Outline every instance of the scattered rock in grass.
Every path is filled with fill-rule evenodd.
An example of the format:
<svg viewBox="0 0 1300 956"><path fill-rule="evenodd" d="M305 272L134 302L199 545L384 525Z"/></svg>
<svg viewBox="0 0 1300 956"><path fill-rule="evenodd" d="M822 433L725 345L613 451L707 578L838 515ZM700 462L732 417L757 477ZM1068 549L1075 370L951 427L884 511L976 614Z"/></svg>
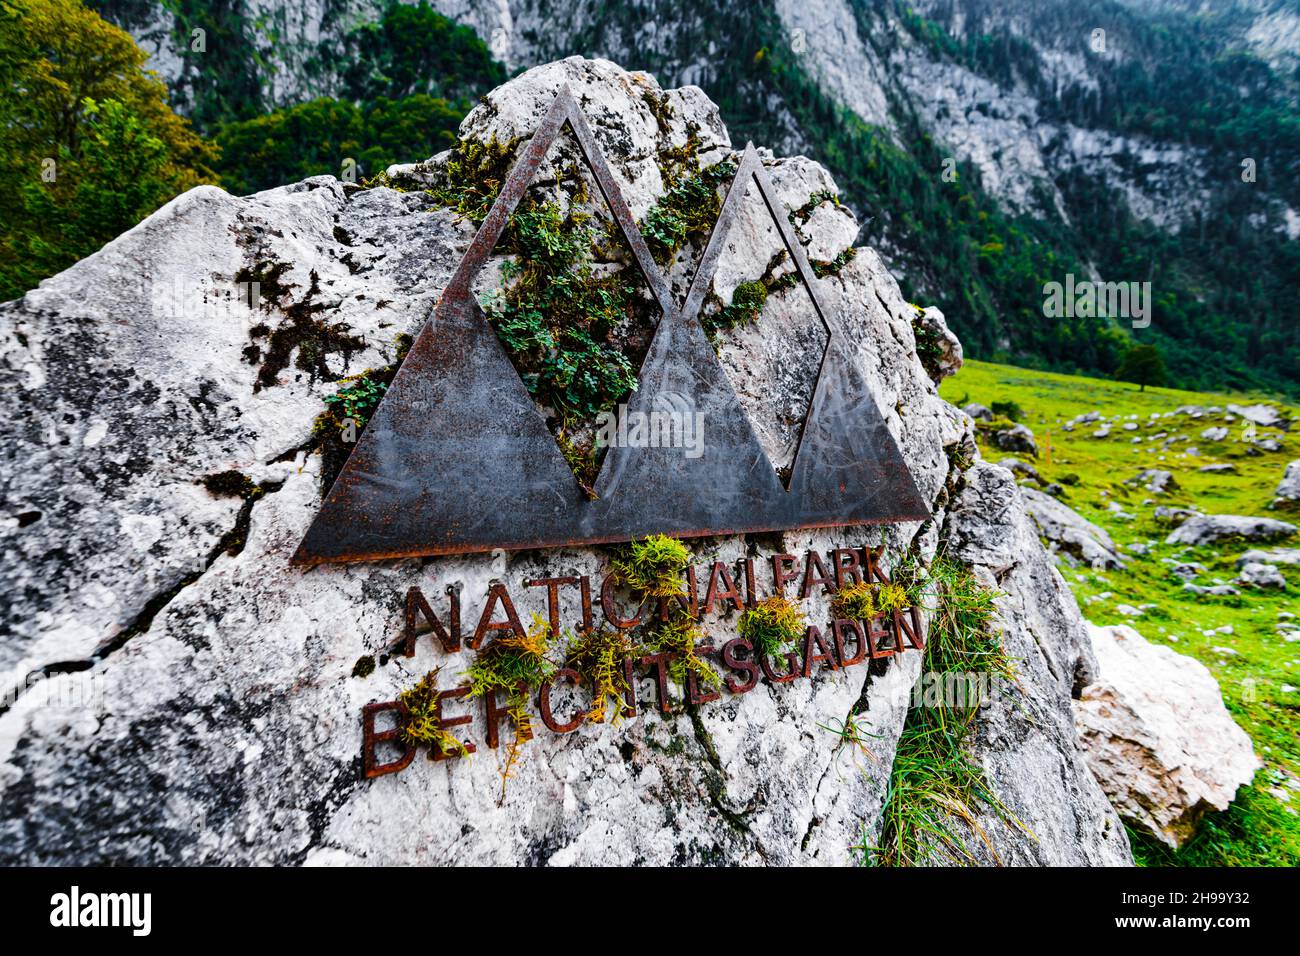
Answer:
<svg viewBox="0 0 1300 956"><path fill-rule="evenodd" d="M970 403L962 407L962 411L976 421L992 421L994 416L991 410L986 406L976 403Z"/></svg>
<svg viewBox="0 0 1300 956"><path fill-rule="evenodd" d="M1189 582L1183 585L1183 590L1191 594L1221 597L1235 596L1241 593L1237 588L1227 585L1200 586Z"/></svg>
<svg viewBox="0 0 1300 956"><path fill-rule="evenodd" d="M1287 585L1286 579L1275 565L1261 563L1247 563L1241 568L1237 580L1240 584L1261 589L1270 588L1285 589Z"/></svg>
<svg viewBox="0 0 1300 956"><path fill-rule="evenodd" d="M1300 566L1300 548L1275 548L1266 550L1253 549L1245 552L1237 560L1237 567L1240 568L1251 563ZM1285 617L1294 616L1286 613Z"/></svg>
<svg viewBox="0 0 1300 956"><path fill-rule="evenodd" d="M1164 494L1179 487L1172 473L1168 471L1155 469L1146 469L1127 481L1127 485L1140 485L1147 490L1156 494Z"/></svg>
<svg viewBox="0 0 1300 956"><path fill-rule="evenodd" d="M1084 687L1074 706L1075 718L1089 765L1120 814L1172 848L1180 846L1192 836L1201 817L1210 810L1226 810L1241 785L1249 782L1261 765L1245 732L1231 720L1216 681L1204 665L1167 647L1149 643L1133 628L1123 625L1104 627L1087 625L1098 664L1096 680Z"/></svg>
<svg viewBox="0 0 1300 956"><path fill-rule="evenodd" d="M1253 541L1268 541L1288 537L1296 532L1296 526L1276 519L1249 516L1227 515L1196 515L1175 529L1166 539L1166 544L1184 544L1194 546L1208 545L1226 539L1243 539Z"/></svg>
<svg viewBox="0 0 1300 956"><path fill-rule="evenodd" d="M1096 439L1102 439L1107 438L1110 434L1110 425L1103 425L1093 433L1092 437Z"/></svg>
<svg viewBox="0 0 1300 956"><path fill-rule="evenodd" d="M998 462L1001 466L1008 469L1019 479L1027 479L1041 485L1043 480L1034 466L1015 458L1007 458Z"/></svg>
<svg viewBox="0 0 1300 956"><path fill-rule="evenodd" d="M1190 562L1176 564L1171 570L1172 574L1181 578L1188 580L1206 572L1205 566L1199 563Z"/></svg>
<svg viewBox="0 0 1300 956"><path fill-rule="evenodd" d="M1002 451L1025 453L1037 457L1038 452L1033 432L1026 426L1022 424L1017 424L1010 428L993 431L990 437L992 443Z"/></svg>
<svg viewBox="0 0 1300 956"><path fill-rule="evenodd" d="M1281 445L1276 439L1270 437L1254 442L1253 448L1260 451L1274 453L1281 450Z"/></svg>
<svg viewBox="0 0 1300 956"><path fill-rule="evenodd" d="M1127 550L1135 555L1144 556L1148 554L1150 550L1146 544L1138 542L1134 542L1127 546Z"/></svg>
<svg viewBox="0 0 1300 956"><path fill-rule="evenodd" d="M1116 612L1122 615L1130 617L1141 617L1144 613L1141 609L1127 604L1120 604L1116 606Z"/></svg>
<svg viewBox="0 0 1300 956"><path fill-rule="evenodd" d="M1282 416L1278 409L1271 406L1260 404L1245 406L1231 404L1227 406L1229 412L1246 419L1261 427L1276 427L1285 430L1289 427L1290 422Z"/></svg>
<svg viewBox="0 0 1300 956"><path fill-rule="evenodd" d="M1300 460L1294 460L1287 465L1284 475L1275 492L1272 507L1277 508L1300 506Z"/></svg>
<svg viewBox="0 0 1300 956"><path fill-rule="evenodd" d="M1044 493L1024 486L1022 491L1028 511L1040 534L1047 542L1050 551L1057 555L1066 557L1068 563L1080 561L1096 569L1118 570L1124 566L1124 560L1106 531L1085 519L1063 503Z"/></svg>
<svg viewBox="0 0 1300 956"><path fill-rule="evenodd" d="M1201 438L1208 441L1223 441L1228 437L1229 431L1226 427L1217 426L1208 428L1202 431L1200 435Z"/></svg>
<svg viewBox="0 0 1300 956"><path fill-rule="evenodd" d="M1156 522L1175 527L1180 526L1188 520L1202 514L1194 509L1182 507L1157 506L1152 514Z"/></svg>
<svg viewBox="0 0 1300 956"><path fill-rule="evenodd" d="M1230 463L1218 463L1216 464L1206 465L1198 468L1198 472L1209 473L1237 473L1237 467Z"/></svg>
<svg viewBox="0 0 1300 956"><path fill-rule="evenodd" d="M1130 521L1134 520L1135 516L1124 510L1122 506L1117 502L1112 501L1108 503L1107 510L1120 520Z"/></svg>

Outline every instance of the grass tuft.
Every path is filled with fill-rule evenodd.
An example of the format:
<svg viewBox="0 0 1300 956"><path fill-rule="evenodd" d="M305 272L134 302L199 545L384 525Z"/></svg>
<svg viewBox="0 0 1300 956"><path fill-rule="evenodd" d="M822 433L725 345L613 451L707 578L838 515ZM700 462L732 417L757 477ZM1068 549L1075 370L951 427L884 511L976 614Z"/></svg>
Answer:
<svg viewBox="0 0 1300 956"><path fill-rule="evenodd" d="M979 821L986 807L1011 824L1020 825L999 801L980 768L969 755L968 740L978 712L976 707L950 707L940 701L937 706L916 704L909 710L894 761L885 803L879 846L872 848L863 843L856 848L863 863L884 866L911 866L945 862L961 865L976 862L964 839L966 829L980 838L996 859L997 854ZM940 557L930 566L933 600L924 669L939 676L983 674L1014 680L1015 671L993 626L996 593L976 580L969 568Z"/></svg>

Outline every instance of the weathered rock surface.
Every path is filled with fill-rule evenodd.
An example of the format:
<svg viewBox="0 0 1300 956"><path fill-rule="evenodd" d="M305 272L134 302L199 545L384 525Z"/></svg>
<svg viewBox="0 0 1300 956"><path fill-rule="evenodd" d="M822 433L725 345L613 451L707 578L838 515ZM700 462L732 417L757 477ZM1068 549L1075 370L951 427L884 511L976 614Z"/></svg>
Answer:
<svg viewBox="0 0 1300 956"><path fill-rule="evenodd" d="M917 314L914 324L918 337L924 337L930 347L930 356L928 363L931 376L937 383L955 374L961 369L964 359L963 349L960 341L954 333L949 329L942 311L935 307L931 306L923 309Z"/></svg>
<svg viewBox="0 0 1300 956"><path fill-rule="evenodd" d="M360 775L361 706L391 699L437 665L449 687L469 662L420 638L413 659L394 655L406 589L418 584L433 601L454 585L468 628L480 619L489 582L508 583L522 616L545 611L545 594L521 582L555 575L604 575L610 553L595 547L295 569L286 564L319 506L321 462L312 438L313 420L340 376L391 361L394 338L424 323L473 231L418 192L351 188L321 177L240 200L208 187L184 195L97 253L0 310L0 408L10 423L0 577L8 597L0 669L13 703L0 713L0 863L345 863L498 864L849 863L853 845L877 838L890 766L922 655L906 653L881 666L814 671L813 677L659 717L643 680L641 715L617 728L587 725L563 737L543 731L526 745L501 803L500 758L474 729L474 758L432 763L421 754L404 772L367 781ZM1021 703L1000 705L981 729L978 754L998 795L1034 834L988 822L1003 862L1128 863L1125 833L1082 761L1069 716L1069 696L1092 668L1078 609L1040 544L1009 472L981 462L965 476L949 461L974 443L965 417L939 398L918 357L911 308L873 250L865 249L823 285L935 521L886 528L888 548L933 556L942 534L998 590L1007 650L1023 662ZM469 114L464 131L529 131L562 81L574 87L619 180L642 212L660 187L655 158L694 123L715 157L734 155L715 108L695 88L661 93L683 124L664 129L643 115L653 79L577 57L523 74ZM881 529L863 528L691 541L699 562L881 542ZM790 209L830 177L810 160L771 160L768 173ZM279 279L253 311L229 294L236 278L277 266ZM234 470L262 487L247 499L213 497L201 479ZM876 759L855 764L853 749L828 730L855 712ZM804 226L810 244L833 250L847 230L830 214ZM565 625L581 619L579 596L563 588L558 610ZM828 596L814 593L803 605L811 622L827 617ZM744 380L734 349L720 356L733 381ZM713 616L705 631L728 636L736 622ZM354 664L373 655L375 672L354 677ZM751 223L755 250L767 234ZM782 435L762 436L775 452Z"/></svg>
<svg viewBox="0 0 1300 956"><path fill-rule="evenodd" d="M1135 629L1123 625L1101 627L1089 624L1088 633L1097 663L1096 678L1085 687L1073 707L1090 766L1122 816L1146 828L1165 844L1175 848L1191 837L1202 814L1227 808L1240 786L1249 782L1260 765L1247 735L1233 721L1223 703L1217 682L1202 664L1167 647L1148 643Z"/></svg>
<svg viewBox="0 0 1300 956"><path fill-rule="evenodd" d="M1280 589L1285 589L1287 585L1286 579L1282 573L1276 566L1271 564L1250 562L1243 565L1239 570L1237 581L1244 585L1257 588Z"/></svg>
<svg viewBox="0 0 1300 956"><path fill-rule="evenodd" d="M1016 424L1010 428L994 430L989 434L994 445L1003 451L1024 453L1037 457L1038 452L1034 434L1028 427L1022 424Z"/></svg>
<svg viewBox="0 0 1300 956"><path fill-rule="evenodd" d="M1165 506L1161 505L1154 508L1153 517L1157 523L1174 526L1179 526L1202 513L1190 508Z"/></svg>
<svg viewBox="0 0 1300 956"><path fill-rule="evenodd" d="M997 781L998 798L1037 839L1025 840L1023 831L990 813L979 821L993 845L991 850L978 840L967 841L986 861L1014 865L1119 865L1130 861L1127 836L1094 777L1087 772L1070 711L1071 695L1093 679L1096 665L1076 601L1052 561L1038 544L1038 533L1024 502L1036 492L1017 486L1009 471L989 463L978 463L965 474L965 485L952 505L947 520L948 554L973 566L980 580L1002 593L996 602L1005 628L1003 638L1008 654L1016 661L1024 693L996 699L981 712L974 754L990 778Z"/></svg>
<svg viewBox="0 0 1300 956"><path fill-rule="evenodd" d="M1163 494L1178 488L1178 483L1171 472L1158 469L1145 469L1136 476L1128 481L1127 484L1140 486L1146 490L1155 494Z"/></svg>
<svg viewBox="0 0 1300 956"><path fill-rule="evenodd" d="M1283 477L1274 493L1273 507L1288 507L1300 505L1300 459L1288 464Z"/></svg>
<svg viewBox="0 0 1300 956"><path fill-rule="evenodd" d="M1227 411L1232 414L1241 417L1256 425L1264 427L1276 427L1284 429L1289 428L1289 422L1276 407L1262 404L1257 404L1246 406L1235 404L1228 404Z"/></svg>
<svg viewBox="0 0 1300 956"><path fill-rule="evenodd" d="M1052 496L1034 489L1024 488L1022 492L1026 508L1041 537L1046 539L1052 552L1071 562L1081 562L1093 568L1114 570L1123 567L1124 561L1113 540L1105 530L1085 519L1072 509Z"/></svg>
<svg viewBox="0 0 1300 956"><path fill-rule="evenodd" d="M1184 522L1167 537L1166 543L1199 546L1212 544L1225 539L1242 539L1252 541L1270 541L1288 537L1296 532L1296 526L1275 519L1247 516L1225 515L1195 515Z"/></svg>
<svg viewBox="0 0 1300 956"><path fill-rule="evenodd" d="M1242 554L1238 559L1237 564L1239 568L1250 563L1281 565L1300 565L1300 548L1276 548L1267 550L1253 549Z"/></svg>

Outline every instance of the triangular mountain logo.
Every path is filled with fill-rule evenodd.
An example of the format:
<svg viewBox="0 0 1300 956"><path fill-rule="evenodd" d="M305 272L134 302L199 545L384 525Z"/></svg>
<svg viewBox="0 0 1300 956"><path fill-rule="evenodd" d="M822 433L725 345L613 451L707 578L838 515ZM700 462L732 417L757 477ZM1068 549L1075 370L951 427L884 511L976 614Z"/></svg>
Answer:
<svg viewBox="0 0 1300 956"><path fill-rule="evenodd" d="M673 304L667 281L655 264L581 111L568 88L563 88L514 167L429 321L425 324L292 560L304 564L617 542L656 533L691 536L922 520L930 515L837 325L826 311L803 246L796 239L752 144L747 147L682 307ZM628 415L668 410L702 417L706 439L693 455L680 448L618 443L609 448L596 483L597 499L588 500L470 288L554 142L567 124L662 314L629 403ZM698 318L745 189L756 187L829 337L787 485L779 479Z"/></svg>

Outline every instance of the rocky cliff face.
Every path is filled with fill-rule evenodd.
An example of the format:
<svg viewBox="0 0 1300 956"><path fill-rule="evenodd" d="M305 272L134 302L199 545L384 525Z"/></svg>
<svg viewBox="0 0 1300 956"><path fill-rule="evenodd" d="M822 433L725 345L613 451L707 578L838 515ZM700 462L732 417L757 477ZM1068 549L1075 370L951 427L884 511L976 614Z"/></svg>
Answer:
<svg viewBox="0 0 1300 956"><path fill-rule="evenodd" d="M974 356L1109 373L1119 363L1115 343L1098 327L1059 335L1041 320L1044 277L1152 283L1157 313L1148 337L1164 348L1173 374L1185 385L1288 389L1300 373L1284 356L1294 353L1288 246L1300 237L1300 205L1289 129L1279 119L1295 106L1296 16L1283 0L1237 0L1228 4L1113 2L1096 9L1070 0L924 0L775 0L763 3L652 1L629 6L574 0L434 0L432 7L475 30L494 56L514 70L576 54L607 57L676 84L697 84L722 104L727 122L785 154L804 153L829 163L859 215L863 241L875 246L911 298L940 304ZM104 0L97 7L136 36L184 112L240 118L319 96L345 96L339 65L356 30L385 17L381 0L321 0L288 6L273 0L246 0L218 11ZM1261 275L1249 302L1235 302L1235 276L1248 269ZM190 50L192 27L207 28L213 44L204 54ZM980 223L951 245L952 225L971 217ZM222 101L219 109L195 109L208 96ZM979 247L979 267L967 264L971 243Z"/></svg>
<svg viewBox="0 0 1300 956"><path fill-rule="evenodd" d="M468 662L421 635L411 658L395 654L407 589L418 585L441 612L450 585L471 629L493 582L507 582L521 614L546 613L545 594L521 581L607 573L610 552L591 548L299 568L287 564L321 502L321 463L312 423L340 376L391 361L396 337L424 323L474 230L417 190L363 189L320 177L241 199L207 186L181 196L119 239L0 311L0 407L9 422L0 577L7 593L0 723L0 859L7 863L503 863L507 864L846 863L879 838L887 779L923 657L918 651L851 668L812 667L810 677L695 706L656 713L650 683L641 681L641 714L617 727L592 725L527 741L502 798L501 757L474 727L474 757L434 762L421 755L403 772L367 781L362 775L362 706L392 699L434 666L454 675ZM886 552L931 558L942 545L1000 593L998 627L1020 670L1018 699L998 702L981 720L976 754L998 796L1024 827L987 820L987 861L1112 865L1130 860L1125 831L1082 761L1069 703L1094 666L1078 609L1040 544L1010 471L974 460L971 420L940 398L917 353L914 315L876 252L865 248L822 283L934 520L885 528ZM572 87L638 217L664 189L659 168L692 130L712 159L737 155L714 106L695 88L662 91L651 77L577 57L528 72L492 94L465 120L464 135L530 131L562 82ZM853 528L690 541L697 563L878 544L881 529ZM789 211L834 185L816 163L768 157L764 164ZM766 261L771 228L749 211L713 291L725 302L747 262ZM791 386L734 340L719 355L741 392L788 394ZM849 212L825 203L802 227L804 241L831 259L856 233ZM799 317L798 287L772 294L760 317L760 345ZM870 761L832 731L854 713L870 739ZM562 590L557 611L567 624L582 619L578 594ZM695 268L693 245L671 266L676 291ZM704 628L717 636L734 631L734 612L714 611ZM811 622L826 618L828 597L814 592L803 605ZM261 282L256 308L231 293L240 280ZM438 177L447 155L396 175ZM783 439L776 428L762 435L775 455Z"/></svg>
<svg viewBox="0 0 1300 956"><path fill-rule="evenodd" d="M1206 151L1169 138L1117 133L1101 121L1089 125L1060 119L1057 99L1097 91L1103 72L1122 69L1129 60L1157 55L1124 29L1134 20L1101 10L1090 17L1066 2L989 4L981 0L932 0L908 5L909 11L942 26L956 42L1005 33L1024 45L1029 62L1006 73L974 67L914 38L902 25L902 10L887 3L854 3L847 0L776 0L771 8L782 36L822 90L868 124L895 129L914 118L958 160L975 165L985 186L1013 213L1070 219L1073 215L1057 184L1076 172L1122 195L1136 217L1175 233L1208 211L1214 158ZM704 84L717 77L726 52L706 37L730 12L726 3L701 5L655 0L628 22L590 2L435 0L434 9L474 29L497 58L515 69L579 51L625 62L652 61L658 75L679 83ZM267 104L275 107L338 91L337 77L312 66L321 45L334 43L359 23L378 21L386 4L373 0L285 5L274 0L248 0L243 16L258 26L251 38L266 68L263 88ZM1227 50L1249 50L1284 75L1300 54L1300 18L1282 3L1232 2L1205 24ZM161 6L147 14L107 3L103 12L129 29L152 56L150 64L185 100L197 67L180 20ZM778 101L769 104L768 140L792 152L814 145ZM1270 226L1300 238L1300 213L1278 198ZM1155 12L1188 16L1198 13L1195 3L1128 4L1135 17ZM1106 33L1093 59L1080 53L1080 38L1097 28Z"/></svg>

